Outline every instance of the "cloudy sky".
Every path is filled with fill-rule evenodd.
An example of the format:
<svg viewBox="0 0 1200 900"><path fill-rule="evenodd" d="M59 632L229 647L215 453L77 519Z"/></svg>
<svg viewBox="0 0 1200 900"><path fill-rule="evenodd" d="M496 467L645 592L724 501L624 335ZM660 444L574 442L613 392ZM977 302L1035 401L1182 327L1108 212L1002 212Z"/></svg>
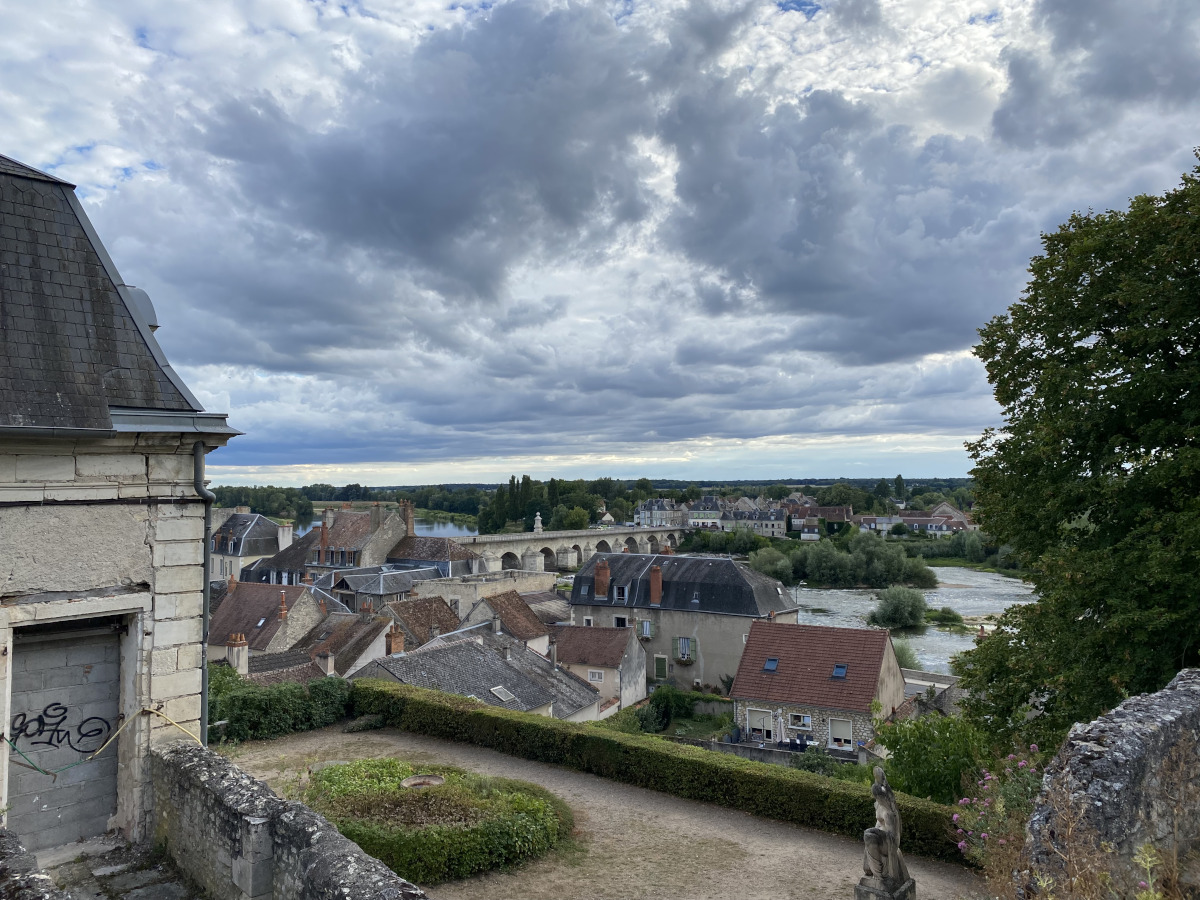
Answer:
<svg viewBox="0 0 1200 900"><path fill-rule="evenodd" d="M126 281L147 289L157 308L164 350L209 409L224 411L245 435L209 459L217 483L406 483L493 480L509 475L717 478L966 475L963 442L999 420L982 368L969 354L977 329L1018 297L1039 235L1076 210L1123 207L1131 195L1174 187L1200 141L1200 3L1184 0L878 0L503 2L254 0L157 3L151 0L0 0L0 152L73 181Z"/></svg>

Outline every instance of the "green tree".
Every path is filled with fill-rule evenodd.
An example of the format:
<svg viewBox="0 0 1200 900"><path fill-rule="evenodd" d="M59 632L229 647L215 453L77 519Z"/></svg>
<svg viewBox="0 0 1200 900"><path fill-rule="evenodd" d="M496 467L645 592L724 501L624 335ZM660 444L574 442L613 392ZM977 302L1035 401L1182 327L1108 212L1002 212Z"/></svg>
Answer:
<svg viewBox="0 0 1200 900"><path fill-rule="evenodd" d="M927 715L919 718L879 724L876 728L876 737L891 753L886 765L889 781L897 789L918 797L925 797L941 803L952 803L962 795L964 777L973 778L979 769L985 743L983 736L971 723L958 716Z"/></svg>
<svg viewBox="0 0 1200 900"><path fill-rule="evenodd" d="M894 484L895 495L897 499L902 501L905 500L907 493L905 482L901 474L899 474L895 477Z"/></svg>
<svg viewBox="0 0 1200 900"><path fill-rule="evenodd" d="M562 528L565 530L576 530L587 529L589 522L589 516L587 510L579 507L574 507L564 515Z"/></svg>
<svg viewBox="0 0 1200 900"><path fill-rule="evenodd" d="M975 491L985 531L1031 569L1039 601L1012 608L1001 617L998 631L967 653L959 665L972 696L964 709L973 720L1005 738L1015 734L1049 744L1077 721L1087 721L1129 695L1161 688L1180 668L1200 664L1200 293L1200 169L1196 167L1173 192L1133 198L1127 210L1073 215L1058 231L1042 236L1043 253L1031 260L1031 278L1021 299L983 329L975 354L984 362L1005 422L967 447L975 462Z"/></svg>
<svg viewBox="0 0 1200 900"><path fill-rule="evenodd" d="M893 586L880 591L877 596L878 606L868 614L867 623L871 625L889 628L911 628L923 624L927 605L922 593L915 589L898 586Z"/></svg>

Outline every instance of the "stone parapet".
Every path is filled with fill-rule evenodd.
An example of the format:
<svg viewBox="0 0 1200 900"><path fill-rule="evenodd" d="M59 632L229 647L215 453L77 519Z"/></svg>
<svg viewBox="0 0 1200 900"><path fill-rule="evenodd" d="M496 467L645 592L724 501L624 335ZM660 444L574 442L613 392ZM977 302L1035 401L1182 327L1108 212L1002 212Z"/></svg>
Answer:
<svg viewBox="0 0 1200 900"><path fill-rule="evenodd" d="M212 896L238 900L420 900L427 895L339 834L331 823L302 804L279 799L266 784L249 776L223 757L192 744L179 744L157 747L152 753L155 843L164 845L178 867Z"/></svg>

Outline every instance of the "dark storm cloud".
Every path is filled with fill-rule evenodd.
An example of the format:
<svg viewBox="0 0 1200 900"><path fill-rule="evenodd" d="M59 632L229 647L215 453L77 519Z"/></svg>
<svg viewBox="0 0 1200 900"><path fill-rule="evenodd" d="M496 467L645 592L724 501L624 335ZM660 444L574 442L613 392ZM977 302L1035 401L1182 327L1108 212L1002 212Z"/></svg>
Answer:
<svg viewBox="0 0 1200 900"><path fill-rule="evenodd" d="M1144 3L1130 3L1119 0L1040 0L1034 19L1051 36L1049 56L1026 49L1011 49L1008 58L1009 86L992 119L997 136L1019 147L1063 146L1114 123L1133 104L1148 104L1163 111L1193 105L1200 90L1200 16L1194 0L1150 0Z"/></svg>

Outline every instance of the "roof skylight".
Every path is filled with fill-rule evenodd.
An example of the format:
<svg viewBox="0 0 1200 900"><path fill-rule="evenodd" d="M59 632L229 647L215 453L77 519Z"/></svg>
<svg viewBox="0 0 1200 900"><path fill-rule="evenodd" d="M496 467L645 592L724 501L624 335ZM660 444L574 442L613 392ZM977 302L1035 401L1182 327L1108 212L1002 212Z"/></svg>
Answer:
<svg viewBox="0 0 1200 900"><path fill-rule="evenodd" d="M768 672L773 672L777 671L778 665L778 658L774 657L766 659L763 667L763 671Z"/></svg>
<svg viewBox="0 0 1200 900"><path fill-rule="evenodd" d="M847 675L847 664L839 664L834 665L833 673L832 677L836 679L844 679Z"/></svg>
<svg viewBox="0 0 1200 900"><path fill-rule="evenodd" d="M503 686L496 686L491 689L491 693L506 703L515 699L515 695Z"/></svg>

